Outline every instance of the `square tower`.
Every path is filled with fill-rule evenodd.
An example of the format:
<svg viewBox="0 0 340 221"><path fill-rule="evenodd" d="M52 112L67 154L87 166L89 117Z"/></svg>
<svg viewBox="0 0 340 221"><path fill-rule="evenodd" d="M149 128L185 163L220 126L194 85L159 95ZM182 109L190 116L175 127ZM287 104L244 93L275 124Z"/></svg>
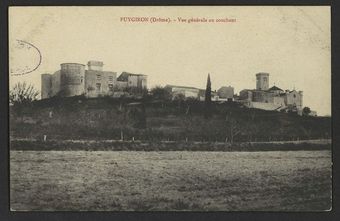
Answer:
<svg viewBox="0 0 340 221"><path fill-rule="evenodd" d="M88 64L88 70L99 71L103 71L103 64L104 66L103 62L99 61L95 61L91 60L93 61L88 61L87 66Z"/></svg>
<svg viewBox="0 0 340 221"><path fill-rule="evenodd" d="M259 90L268 90L269 88L269 73L257 73L256 76L256 89Z"/></svg>

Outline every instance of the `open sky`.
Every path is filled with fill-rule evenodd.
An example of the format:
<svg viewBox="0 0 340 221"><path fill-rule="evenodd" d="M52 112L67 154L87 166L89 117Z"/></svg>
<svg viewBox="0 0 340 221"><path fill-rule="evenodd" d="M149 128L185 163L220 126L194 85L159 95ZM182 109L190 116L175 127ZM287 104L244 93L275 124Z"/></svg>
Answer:
<svg viewBox="0 0 340 221"><path fill-rule="evenodd" d="M262 6L186 7L11 7L9 11L10 69L20 71L20 65L35 66L39 59L33 48L28 54L23 48L17 47L17 39L27 42L38 48L41 54L41 63L36 70L27 74L15 76L10 74L10 86L23 81L34 84L39 90L41 86L40 75L44 73L53 73L60 68L60 63L73 62L86 64L90 60L99 60L104 62L104 70L120 72L125 71L148 75L148 87L170 84L205 88L207 74L210 72L213 90L223 86L234 86L236 94L243 89L252 89L256 87L255 74L259 72L270 72L270 85L275 85L283 89L295 89L304 91L304 106L308 106L320 115L331 115L331 62L330 7L326 6ZM121 17L169 18L172 22L122 22ZM186 19L197 18L215 19L215 22L204 22L198 23L178 22L179 17ZM236 19L236 22L216 22L216 19Z"/></svg>

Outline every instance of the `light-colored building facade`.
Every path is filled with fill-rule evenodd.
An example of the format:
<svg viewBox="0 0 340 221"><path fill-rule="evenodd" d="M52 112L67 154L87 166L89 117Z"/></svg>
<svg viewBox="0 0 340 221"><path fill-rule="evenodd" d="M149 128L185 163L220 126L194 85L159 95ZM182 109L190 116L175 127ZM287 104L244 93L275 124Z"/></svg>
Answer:
<svg viewBox="0 0 340 221"><path fill-rule="evenodd" d="M95 97L107 95L111 96L116 92L131 88L143 89L147 88L147 75L135 74L124 72L117 78L117 73L110 71L103 71L103 62L99 61L88 61L88 69L86 70L84 64L74 63L65 63L61 64L61 69L52 74L42 74L41 77L42 82L41 87L41 98L44 99L59 95L63 97L68 97L82 95L89 97Z"/></svg>
<svg viewBox="0 0 340 221"><path fill-rule="evenodd" d="M256 89L245 89L240 91L239 102L244 103L247 107L268 110L302 110L303 106L303 92L301 91L292 90L292 91L288 90L284 91L276 86L269 88L269 73L257 73L256 76Z"/></svg>
<svg viewBox="0 0 340 221"><path fill-rule="evenodd" d="M199 97L199 95L200 89L193 87L182 86L170 85L166 85L165 88L166 89L171 93L173 98L177 96L175 95L182 94L185 98L189 98L189 97L198 99Z"/></svg>
<svg viewBox="0 0 340 221"><path fill-rule="evenodd" d="M296 106L297 109L302 109L303 107L303 92L301 91L296 91L295 89L291 91L289 91L287 90L284 97L286 105L289 106Z"/></svg>
<svg viewBox="0 0 340 221"><path fill-rule="evenodd" d="M186 98L194 98L204 102L205 98L205 91L206 90L193 87L183 86L170 85L166 85L165 88L166 89L171 93L173 98L174 98L179 94L183 95ZM234 96L234 88L230 86L228 87L222 87L217 91L211 91L211 100L214 101L219 102L232 101Z"/></svg>

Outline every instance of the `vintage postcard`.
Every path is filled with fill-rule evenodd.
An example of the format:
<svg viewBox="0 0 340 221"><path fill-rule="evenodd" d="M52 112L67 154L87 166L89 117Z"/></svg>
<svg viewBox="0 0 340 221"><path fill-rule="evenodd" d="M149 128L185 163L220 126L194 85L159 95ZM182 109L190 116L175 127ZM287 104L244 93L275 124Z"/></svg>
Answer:
<svg viewBox="0 0 340 221"><path fill-rule="evenodd" d="M329 6L195 6L85 7L81 6L45 7L25 7L9 6L9 62L10 154L10 207L12 211L328 211L332 210L331 93L331 19Z"/></svg>

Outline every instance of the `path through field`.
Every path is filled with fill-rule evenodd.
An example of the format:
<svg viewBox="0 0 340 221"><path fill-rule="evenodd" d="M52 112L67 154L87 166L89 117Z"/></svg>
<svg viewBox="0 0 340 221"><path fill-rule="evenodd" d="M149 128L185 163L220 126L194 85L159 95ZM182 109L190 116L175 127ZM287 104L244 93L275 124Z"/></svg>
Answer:
<svg viewBox="0 0 340 221"><path fill-rule="evenodd" d="M42 210L46 211L61 210L89 210L93 211L130 210L190 210L229 211L268 210L273 211L328 210L331 206L331 151L225 152L143 152L83 151L10 151L10 198L12 210Z"/></svg>

